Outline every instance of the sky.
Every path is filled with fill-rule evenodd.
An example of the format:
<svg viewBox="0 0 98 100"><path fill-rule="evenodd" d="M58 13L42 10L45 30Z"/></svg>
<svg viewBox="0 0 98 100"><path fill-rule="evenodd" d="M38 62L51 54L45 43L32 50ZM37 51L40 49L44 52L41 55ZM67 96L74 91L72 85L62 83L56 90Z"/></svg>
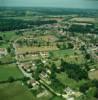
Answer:
<svg viewBox="0 0 98 100"><path fill-rule="evenodd" d="M0 0L0 6L13 6L18 7L16 6L23 7L21 6L26 7L56 7L71 8L87 8L98 9L98 0Z"/></svg>

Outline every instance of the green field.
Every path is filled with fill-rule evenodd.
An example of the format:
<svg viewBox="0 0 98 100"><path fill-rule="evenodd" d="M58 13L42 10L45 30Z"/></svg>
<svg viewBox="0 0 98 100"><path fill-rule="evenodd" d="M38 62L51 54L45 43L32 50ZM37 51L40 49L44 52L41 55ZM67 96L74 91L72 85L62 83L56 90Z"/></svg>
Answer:
<svg viewBox="0 0 98 100"><path fill-rule="evenodd" d="M0 43L0 48L7 48L9 45L6 43Z"/></svg>
<svg viewBox="0 0 98 100"><path fill-rule="evenodd" d="M22 85L22 83L18 81L18 82L11 83L1 84L0 85L0 100L60 100L62 99L57 99L57 97L54 97L50 92L48 95L42 96L38 98L39 97L34 96L34 93L29 90L31 89L29 89L24 85Z"/></svg>
<svg viewBox="0 0 98 100"><path fill-rule="evenodd" d="M74 54L74 50L72 49L68 49L64 50L60 50L51 52L53 53L53 56L58 57L62 57L70 55L73 55Z"/></svg>
<svg viewBox="0 0 98 100"><path fill-rule="evenodd" d="M3 36L5 40L9 40L14 39L18 37L14 31L10 31L8 32L4 32L0 33L0 36Z"/></svg>
<svg viewBox="0 0 98 100"><path fill-rule="evenodd" d="M0 84L0 100L35 100L35 99L32 94L29 90L27 90L29 89L24 86L22 86L21 82L18 82L14 83L10 83L4 84Z"/></svg>
<svg viewBox="0 0 98 100"><path fill-rule="evenodd" d="M15 64L9 64L5 65L0 65L0 81L2 81L6 80L10 77L18 78L22 78L23 76L23 75L20 71Z"/></svg>
<svg viewBox="0 0 98 100"><path fill-rule="evenodd" d="M65 72L61 72L63 73L57 74L57 79L66 86L70 87L70 88L78 90L81 85L82 84L86 82L85 80L78 81L78 82L68 77L68 76Z"/></svg>
<svg viewBox="0 0 98 100"><path fill-rule="evenodd" d="M51 54L52 54L54 58L62 58L66 60L66 61L70 63L70 62L73 63L79 64L84 63L84 58L80 51L78 50L74 51L76 50L71 49L68 49L64 50L60 50L51 52ZM78 54L75 54L76 53Z"/></svg>
<svg viewBox="0 0 98 100"><path fill-rule="evenodd" d="M15 58L10 55L7 55L1 58L0 57L0 61L3 63L14 62L15 62Z"/></svg>

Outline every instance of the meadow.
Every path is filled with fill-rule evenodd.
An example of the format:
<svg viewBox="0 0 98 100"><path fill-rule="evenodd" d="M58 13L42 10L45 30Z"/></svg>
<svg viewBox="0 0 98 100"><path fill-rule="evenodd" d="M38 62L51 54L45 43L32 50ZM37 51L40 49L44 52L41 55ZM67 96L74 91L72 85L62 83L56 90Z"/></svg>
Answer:
<svg viewBox="0 0 98 100"><path fill-rule="evenodd" d="M12 77L16 79L18 78L22 78L23 76L23 75L15 64L7 64L5 65L0 65L0 81L4 81L8 80L9 77Z"/></svg>

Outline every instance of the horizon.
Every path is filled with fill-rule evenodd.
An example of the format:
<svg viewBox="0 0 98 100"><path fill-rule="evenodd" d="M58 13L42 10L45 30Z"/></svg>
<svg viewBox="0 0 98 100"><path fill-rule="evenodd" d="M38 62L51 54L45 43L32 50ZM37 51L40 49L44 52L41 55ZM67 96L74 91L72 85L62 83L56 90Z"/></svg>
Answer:
<svg viewBox="0 0 98 100"><path fill-rule="evenodd" d="M50 1L46 0L42 0L42 2L41 2L38 0L27 0L29 1L23 0L0 0L0 7L43 7L47 8L45 7L50 8L50 7L53 8L73 8L88 9L98 9L98 5L97 7L98 3L98 0L48 0Z"/></svg>

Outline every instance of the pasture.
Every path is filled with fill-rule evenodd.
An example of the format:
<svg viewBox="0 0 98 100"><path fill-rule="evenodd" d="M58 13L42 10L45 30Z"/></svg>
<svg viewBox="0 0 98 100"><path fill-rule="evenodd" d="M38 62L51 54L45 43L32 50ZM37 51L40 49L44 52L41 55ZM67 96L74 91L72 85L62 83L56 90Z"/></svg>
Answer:
<svg viewBox="0 0 98 100"><path fill-rule="evenodd" d="M4 65L0 65L0 81L4 81L8 80L9 77L18 78L22 78L23 76L23 75L20 71L15 64L8 64Z"/></svg>

